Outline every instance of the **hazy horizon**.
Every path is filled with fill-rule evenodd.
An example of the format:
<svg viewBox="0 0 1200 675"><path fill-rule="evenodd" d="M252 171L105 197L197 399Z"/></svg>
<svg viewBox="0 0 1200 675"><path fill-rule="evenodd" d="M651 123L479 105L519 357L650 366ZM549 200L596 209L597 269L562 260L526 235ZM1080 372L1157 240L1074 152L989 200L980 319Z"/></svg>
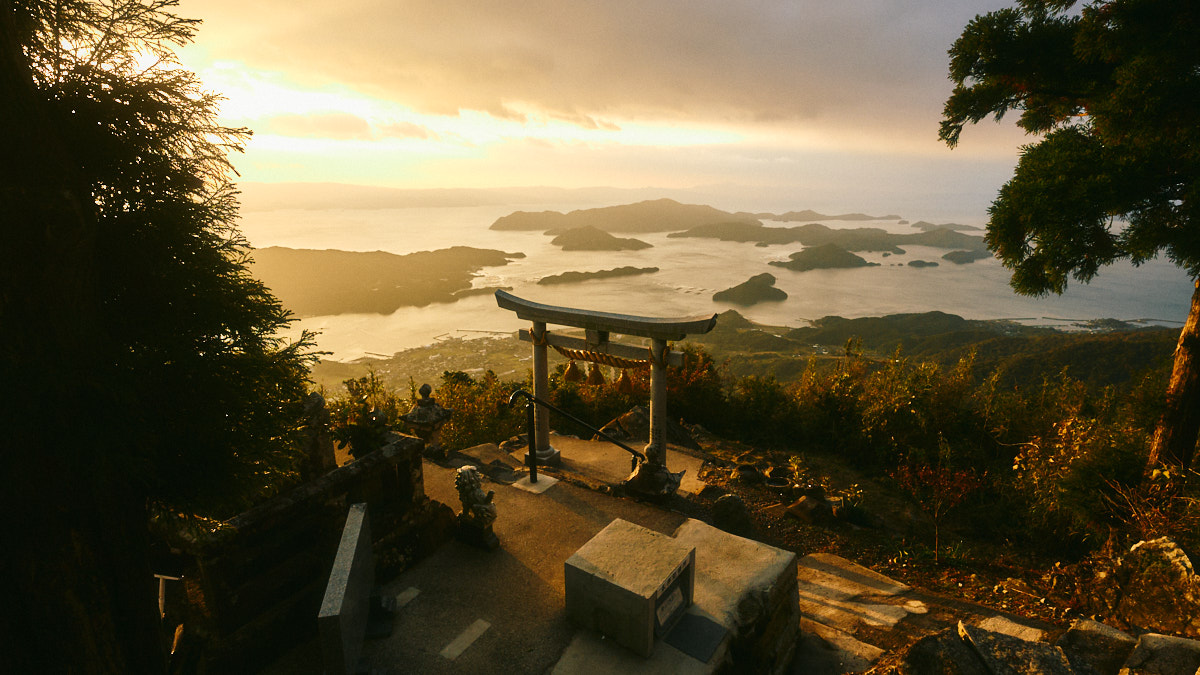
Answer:
<svg viewBox="0 0 1200 675"><path fill-rule="evenodd" d="M250 183L332 183L403 189L548 187L574 189L598 186L691 194L722 209L740 209L778 195L778 204L824 211L865 210L898 211L921 219L920 208L979 220L1014 166L1024 137L1009 121L970 128L953 152L936 138L943 102L951 90L945 53L971 17L1012 4L1001 0L890 3L877 0L823 3L812 0L765 0L756 3L698 2L587 3L552 1L476 3L424 0L400 4L369 0L337 4L268 0L250 4L228 0L183 0L179 13L202 21L195 43L179 50L182 64L200 75L205 87L224 96L221 121L255 131L243 154L232 158L243 182Z"/></svg>

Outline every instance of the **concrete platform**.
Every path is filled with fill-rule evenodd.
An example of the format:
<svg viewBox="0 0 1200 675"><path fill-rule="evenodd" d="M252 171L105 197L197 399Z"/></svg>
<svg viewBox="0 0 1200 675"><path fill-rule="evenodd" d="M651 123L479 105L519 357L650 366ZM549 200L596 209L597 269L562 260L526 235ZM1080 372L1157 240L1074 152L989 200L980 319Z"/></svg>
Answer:
<svg viewBox="0 0 1200 675"><path fill-rule="evenodd" d="M658 640L648 660L568 621L565 606L564 561L617 517L696 547L696 585L691 613L728 629L787 586L769 581L790 558L801 632L788 673L814 675L847 673L864 669L890 651L904 648L924 636L962 621L999 632L1052 639L1056 629L969 603L918 591L835 555L813 553L802 558L735 536L646 503L616 498L562 479L537 495L507 483L486 479L484 490L494 490L498 514L495 529L502 547L490 553L453 540L382 588L398 605L392 636L364 644L362 665L376 675L407 673L709 673L725 656L738 631L731 630L709 662L702 662L664 640ZM598 449L589 442L563 438L564 459L573 459L578 470L594 471L595 467L627 467L627 454L615 448ZM263 673L270 675L321 673L320 649L314 638L285 655ZM458 510L454 469L424 462L426 494ZM699 459L674 451L667 457L672 470L699 468ZM590 474L585 482L603 483L605 478ZM477 459L501 460L490 450ZM780 638L760 631L754 639ZM605 468L608 479L624 476ZM714 559L736 562L713 566Z"/></svg>
<svg viewBox="0 0 1200 675"><path fill-rule="evenodd" d="M606 441L595 441L575 438L551 433L550 444L561 452L562 469L607 484L617 484L628 478L631 472L630 453ZM704 463L702 459L670 446L667 455L667 467L670 472L684 471L679 491L690 494L697 494L705 485L699 478L699 472ZM522 449L512 455L522 461L526 451ZM630 447L641 450L640 446L631 443Z"/></svg>

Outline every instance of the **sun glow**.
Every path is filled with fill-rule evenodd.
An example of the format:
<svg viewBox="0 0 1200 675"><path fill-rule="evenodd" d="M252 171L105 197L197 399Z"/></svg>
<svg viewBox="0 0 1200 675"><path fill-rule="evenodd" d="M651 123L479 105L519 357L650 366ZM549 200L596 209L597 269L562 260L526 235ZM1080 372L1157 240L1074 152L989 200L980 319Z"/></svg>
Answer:
<svg viewBox="0 0 1200 675"><path fill-rule="evenodd" d="M457 154L451 147L467 148L519 140L555 144L617 145L670 147L732 143L739 141L738 132L624 120L586 120L581 122L552 118L525 104L508 105L509 117L500 117L481 111L461 110L455 115L423 114L403 105L335 85L311 89L289 81L282 74L251 69L238 62L222 61L197 70L207 88L221 92L226 99L222 105L222 117L228 124L250 127L260 134L254 142L265 148L301 151L328 151L334 143L362 149L361 143L384 143L392 150L431 152L436 155Z"/></svg>

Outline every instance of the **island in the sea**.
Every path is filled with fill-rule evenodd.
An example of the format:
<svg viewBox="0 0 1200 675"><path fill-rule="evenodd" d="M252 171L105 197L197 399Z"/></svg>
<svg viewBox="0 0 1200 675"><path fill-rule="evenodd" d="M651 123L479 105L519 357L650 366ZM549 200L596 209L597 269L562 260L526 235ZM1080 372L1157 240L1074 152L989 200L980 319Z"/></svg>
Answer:
<svg viewBox="0 0 1200 675"><path fill-rule="evenodd" d="M789 297L783 290L775 287L776 279L771 273L761 273L736 286L718 292L713 295L713 300L743 306L750 306L762 302L784 301Z"/></svg>
<svg viewBox="0 0 1200 675"><path fill-rule="evenodd" d="M588 272L578 271L569 271L558 274L540 278L537 283L541 285L547 285L573 283L596 279L602 279L631 276L654 273L659 271L659 267L642 267L624 266L618 268Z"/></svg>
<svg viewBox="0 0 1200 675"><path fill-rule="evenodd" d="M285 307L300 317L352 313L390 314L404 306L424 306L434 303L455 301L472 292L471 279L482 267L503 266L513 259L524 258L524 253L456 246L452 248L398 255L381 251L361 252L270 247L254 250L250 269L280 300Z"/></svg>
<svg viewBox="0 0 1200 675"><path fill-rule="evenodd" d="M981 250L957 250L948 252L941 257L943 259L956 264L967 264L982 259L992 257L992 253L985 249Z"/></svg>
<svg viewBox="0 0 1200 675"><path fill-rule="evenodd" d="M806 271L820 269L833 269L878 266L878 263L870 262L834 244L827 244L808 248L790 255L788 261L772 261L768 264L796 271Z"/></svg>
<svg viewBox="0 0 1200 675"><path fill-rule="evenodd" d="M669 199L656 199L625 205L577 210L565 214L557 211L530 212L518 211L497 219L489 228L493 230L520 231L539 231L564 230L590 226L606 232L637 233L671 232L709 223L744 220L750 222L756 222L751 214L735 215L710 206L685 204Z"/></svg>
<svg viewBox="0 0 1200 675"><path fill-rule="evenodd" d="M987 250L983 237L968 235L949 229L936 229L906 234L895 234L879 228L860 228L834 229L818 223L789 227L767 227L758 222L721 222L696 226L684 231L667 234L669 238L697 237L742 242L754 242L768 245L798 243L811 247L833 244L847 251L903 253L902 245L919 245L943 248L970 250Z"/></svg>
<svg viewBox="0 0 1200 675"><path fill-rule="evenodd" d="M927 221L920 221L911 224L911 227L925 231L940 229L945 229L959 231L979 231L980 228L969 225L954 223L935 224Z"/></svg>
<svg viewBox="0 0 1200 675"><path fill-rule="evenodd" d="M649 243L633 238L619 238L592 226L583 226L558 232L556 237L550 243L561 247L565 251L610 251L639 250L652 247Z"/></svg>

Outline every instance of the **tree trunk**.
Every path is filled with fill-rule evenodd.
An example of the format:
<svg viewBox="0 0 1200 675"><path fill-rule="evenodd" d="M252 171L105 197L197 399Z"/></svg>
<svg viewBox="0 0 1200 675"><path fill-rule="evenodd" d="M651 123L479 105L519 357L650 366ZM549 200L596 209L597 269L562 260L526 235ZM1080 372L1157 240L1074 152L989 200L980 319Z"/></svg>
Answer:
<svg viewBox="0 0 1200 675"><path fill-rule="evenodd" d="M1163 411L1154 433L1147 466L1152 468L1160 464L1189 467L1193 458L1200 428L1200 280L1197 280L1187 321L1181 332L1174 355L1174 362Z"/></svg>

